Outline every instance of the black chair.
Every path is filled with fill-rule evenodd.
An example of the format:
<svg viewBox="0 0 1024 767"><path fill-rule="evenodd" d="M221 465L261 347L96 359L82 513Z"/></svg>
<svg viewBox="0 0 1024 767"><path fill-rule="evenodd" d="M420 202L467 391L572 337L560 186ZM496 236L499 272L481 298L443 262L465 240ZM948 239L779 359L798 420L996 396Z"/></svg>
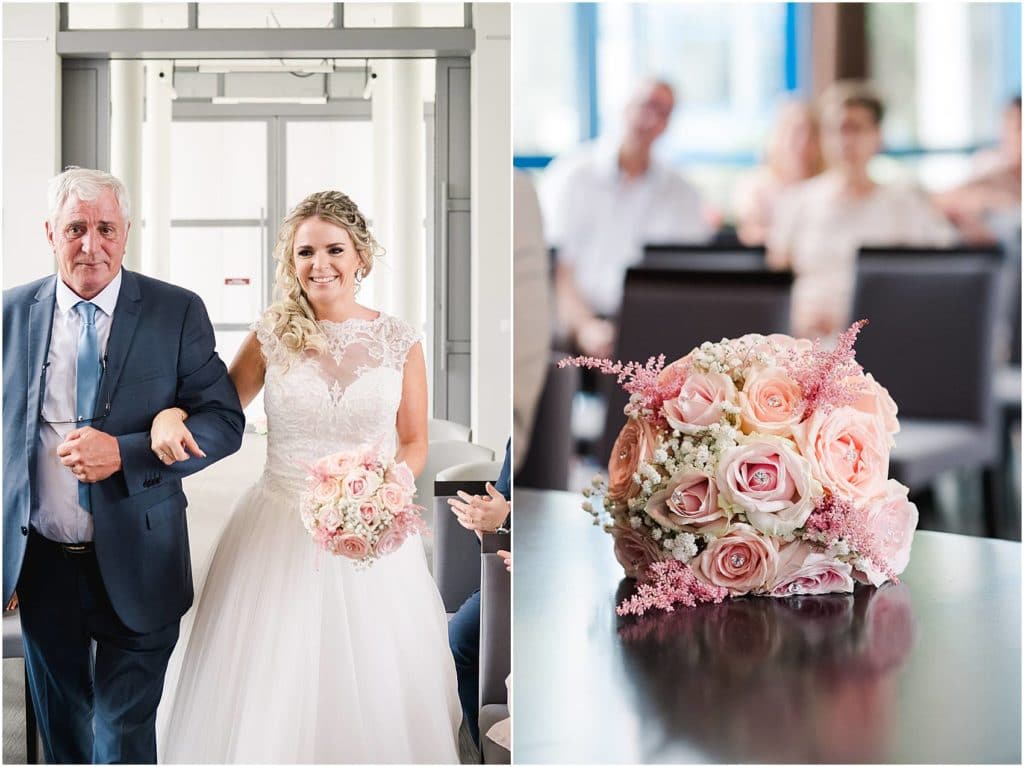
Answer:
<svg viewBox="0 0 1024 767"><path fill-rule="evenodd" d="M509 716L506 680L511 671L511 577L497 551L511 549L510 534L486 534L483 540L480 572L481 600L479 690L479 722L482 763L511 763L511 753L487 737L487 733L493 725Z"/></svg>
<svg viewBox="0 0 1024 767"><path fill-rule="evenodd" d="M720 271L639 268L629 269L626 278L615 355L618 360L645 362L649 357L664 354L668 363L686 354L701 343L752 333L788 332L792 278L791 272ZM600 456L607 457L625 421L623 411L629 397L616 385L610 391Z"/></svg>
<svg viewBox="0 0 1024 767"><path fill-rule="evenodd" d="M447 613L454 613L480 585L479 576L480 541L473 532L461 526L458 522L447 503L448 498L455 497L460 490L473 495L486 495L486 481L457 480L453 481L434 481L433 573Z"/></svg>
<svg viewBox="0 0 1024 767"><path fill-rule="evenodd" d="M987 534L994 534L998 502L993 493L996 489L989 472L997 467L999 450L996 406L993 390L993 351L996 317L996 285L1001 263L1001 252L993 249L937 249L872 248L859 251L853 315L871 322L861 333L857 346L857 360L889 391L899 408L901 429L890 458L890 475L910 488L912 494L927 490L939 475L954 470L981 471L986 495L984 518Z"/></svg>
<svg viewBox="0 0 1024 767"><path fill-rule="evenodd" d="M573 449L573 439L571 431L572 399L580 384L580 370L572 368L559 369L556 362L570 355L563 352L556 352L551 355L550 364L540 398L534 416L534 422L529 446L521 467L515 474L516 486L539 489L568 490L569 466Z"/></svg>
<svg viewBox="0 0 1024 767"><path fill-rule="evenodd" d="M730 271L734 270L755 272L767 270L764 248L744 246L738 242L731 242L696 245L692 244L650 244L645 246L642 266L649 268L674 269L709 271Z"/></svg>

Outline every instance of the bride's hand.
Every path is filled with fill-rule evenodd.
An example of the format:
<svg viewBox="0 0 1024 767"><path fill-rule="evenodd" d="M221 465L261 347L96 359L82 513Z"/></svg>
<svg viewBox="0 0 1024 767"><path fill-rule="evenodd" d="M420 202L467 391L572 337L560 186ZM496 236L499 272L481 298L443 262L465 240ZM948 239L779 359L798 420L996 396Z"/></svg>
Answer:
<svg viewBox="0 0 1024 767"><path fill-rule="evenodd" d="M198 457L207 457L201 449L184 423L188 416L186 412L179 408L171 408L162 411L156 416L151 427L151 448L154 453L164 464L169 466L178 461L187 461L190 457L189 453Z"/></svg>

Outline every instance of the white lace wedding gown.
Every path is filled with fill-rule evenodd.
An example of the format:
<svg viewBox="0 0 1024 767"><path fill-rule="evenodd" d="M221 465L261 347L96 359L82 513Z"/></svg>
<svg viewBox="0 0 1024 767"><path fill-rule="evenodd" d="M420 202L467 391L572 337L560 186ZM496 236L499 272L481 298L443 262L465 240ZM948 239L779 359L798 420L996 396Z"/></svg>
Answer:
<svg viewBox="0 0 1024 767"><path fill-rule="evenodd" d="M443 605L427 567L421 540L413 535L397 552L358 572L350 560L318 552L299 519L298 504L306 473L302 466L330 453L380 442L393 453L404 361L418 334L406 323L383 314L376 319L321 323L330 343L326 354L291 356L263 322L254 325L267 362L264 403L268 418L268 455L263 476L240 499L216 549L198 607L162 745L162 761L197 763L458 763L457 736L461 715Z"/></svg>

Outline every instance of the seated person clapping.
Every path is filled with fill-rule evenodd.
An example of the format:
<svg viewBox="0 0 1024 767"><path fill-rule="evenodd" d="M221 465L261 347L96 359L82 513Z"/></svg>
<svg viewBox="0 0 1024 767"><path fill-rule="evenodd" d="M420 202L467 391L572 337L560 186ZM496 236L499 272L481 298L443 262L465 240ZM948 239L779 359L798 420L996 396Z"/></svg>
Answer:
<svg viewBox="0 0 1024 767"><path fill-rule="evenodd" d="M465 720L475 743L479 744L479 661L480 629L480 591L476 590L460 607L448 623L449 643L455 661L459 695ZM511 444L509 440L500 474L496 482L486 484L487 496L478 496L459 491L457 499L453 498L448 501L460 524L482 538L484 534L500 530L510 521L511 505L508 499L511 494L510 482ZM507 569L511 568L511 553L501 550Z"/></svg>

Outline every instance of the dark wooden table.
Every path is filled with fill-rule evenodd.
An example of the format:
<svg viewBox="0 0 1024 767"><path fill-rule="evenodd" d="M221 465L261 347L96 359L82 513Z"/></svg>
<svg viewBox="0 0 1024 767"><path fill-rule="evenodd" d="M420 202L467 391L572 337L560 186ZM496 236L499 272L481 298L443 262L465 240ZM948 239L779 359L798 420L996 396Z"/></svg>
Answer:
<svg viewBox="0 0 1024 767"><path fill-rule="evenodd" d="M631 589L613 555L611 537L592 524L575 493L515 491L514 660L514 758L517 763L782 762L1021 763L1021 579L1019 543L932 532L917 532L909 566L899 585L858 588L855 594L785 599L745 598L637 618L617 618L613 608Z"/></svg>

